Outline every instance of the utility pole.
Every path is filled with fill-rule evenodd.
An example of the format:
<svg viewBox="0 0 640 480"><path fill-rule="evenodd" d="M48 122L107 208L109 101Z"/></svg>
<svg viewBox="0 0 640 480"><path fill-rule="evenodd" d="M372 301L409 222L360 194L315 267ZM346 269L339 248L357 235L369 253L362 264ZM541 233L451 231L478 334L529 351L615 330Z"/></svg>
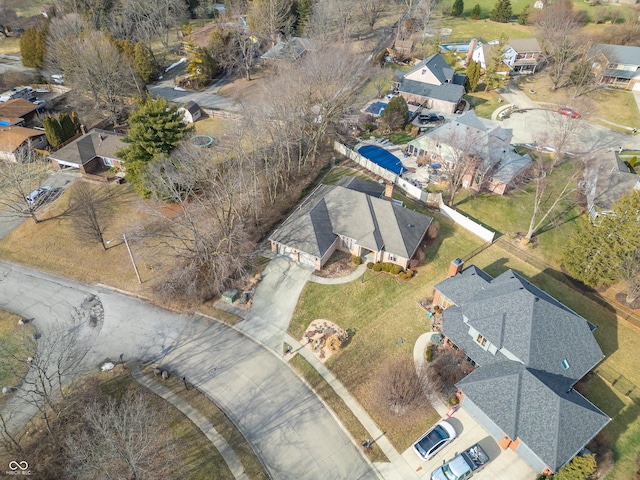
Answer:
<svg viewBox="0 0 640 480"><path fill-rule="evenodd" d="M137 267L131 250L125 234L123 234L123 239L129 254L131 261L139 283L140 284L142 283L138 268Z"/></svg>

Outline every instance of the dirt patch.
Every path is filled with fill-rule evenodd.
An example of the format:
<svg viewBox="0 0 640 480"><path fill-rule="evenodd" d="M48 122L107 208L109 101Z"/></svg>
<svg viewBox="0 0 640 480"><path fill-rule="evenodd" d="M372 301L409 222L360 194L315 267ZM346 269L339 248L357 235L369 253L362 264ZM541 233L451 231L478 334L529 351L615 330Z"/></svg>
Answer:
<svg viewBox="0 0 640 480"><path fill-rule="evenodd" d="M314 275L324 278L337 278L345 276L351 273L357 269L358 265L354 264L352 259L352 255L346 252L340 251L336 251L325 265L322 270L314 272Z"/></svg>
<svg viewBox="0 0 640 480"><path fill-rule="evenodd" d="M348 334L334 323L328 320L322 319L318 319L311 322L300 341L306 348L310 351L323 363L332 356L338 353L340 346L347 340Z"/></svg>
<svg viewBox="0 0 640 480"><path fill-rule="evenodd" d="M636 298L633 302L629 303L626 302L627 297L626 293L620 292L615 295L615 298L618 303L625 306L626 308L634 310L640 309L640 299Z"/></svg>

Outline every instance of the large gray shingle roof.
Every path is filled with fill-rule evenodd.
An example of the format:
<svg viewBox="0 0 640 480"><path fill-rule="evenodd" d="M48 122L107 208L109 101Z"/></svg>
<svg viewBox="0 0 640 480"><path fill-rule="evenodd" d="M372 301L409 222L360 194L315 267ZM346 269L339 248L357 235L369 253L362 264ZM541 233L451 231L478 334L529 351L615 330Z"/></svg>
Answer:
<svg viewBox="0 0 640 480"><path fill-rule="evenodd" d="M465 92L463 86L451 83L447 83L440 85L434 85L422 82L412 80L404 79L399 87L399 92L410 94L456 103L461 99Z"/></svg>
<svg viewBox="0 0 640 480"><path fill-rule="evenodd" d="M434 287L456 304L443 311L443 333L480 366L476 370L458 383L457 387L512 439L519 438L550 467L555 470L569 460L607 424L608 417L572 389L573 385L589 371L604 357L586 320L510 269L494 279L478 268L472 265L455 276L446 279ZM468 332L471 326L499 349L496 355L484 350Z"/></svg>
<svg viewBox="0 0 640 480"><path fill-rule="evenodd" d="M601 53L610 63L615 63L640 66L640 47L616 45L610 44L593 44L588 53L589 58L593 57Z"/></svg>
<svg viewBox="0 0 640 480"><path fill-rule="evenodd" d="M356 190L336 185L332 186L322 186L312 193L307 199L269 238L274 241L281 243L321 258L334 242L338 234L354 239L358 244L374 251L382 250L406 258L411 258L425 234L431 222L431 218L387 201L358 191L364 188L357 180L354 184ZM366 187L372 191L378 191L373 187Z"/></svg>
<svg viewBox="0 0 640 480"><path fill-rule="evenodd" d="M456 385L512 439L518 438L530 448L550 467L555 471L580 451L610 420L605 414L574 390L558 390L551 387L555 383L546 373L530 369L516 362L502 362L477 369Z"/></svg>
<svg viewBox="0 0 640 480"><path fill-rule="evenodd" d="M86 134L70 143L59 150L51 154L49 158L60 160L80 166L85 164L97 156L116 159L116 152L121 149L125 148L129 145L123 141L124 136L113 132L96 129L93 129Z"/></svg>

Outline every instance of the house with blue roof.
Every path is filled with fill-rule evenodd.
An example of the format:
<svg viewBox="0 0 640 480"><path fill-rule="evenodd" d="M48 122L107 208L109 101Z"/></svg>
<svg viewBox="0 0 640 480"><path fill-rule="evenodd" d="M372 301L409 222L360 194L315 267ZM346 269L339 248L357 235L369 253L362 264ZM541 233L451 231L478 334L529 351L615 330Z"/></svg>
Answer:
<svg viewBox="0 0 640 480"><path fill-rule="evenodd" d="M473 264L465 269L463 260L456 259L451 262L448 278L435 285L434 303L442 307L442 332L447 344L463 350L475 370L456 384L461 405L495 438L501 448L514 450L538 472L547 475L556 472L581 451L610 422L610 418L574 389L575 384L598 364L605 357L593 335L595 326L512 270L508 270L494 278Z"/></svg>
<svg viewBox="0 0 640 480"><path fill-rule="evenodd" d="M465 75L457 74L440 54L435 54L417 63L408 73L397 72L393 80L393 91L404 97L407 102L444 112L453 113L455 112L465 92L464 86L466 79Z"/></svg>

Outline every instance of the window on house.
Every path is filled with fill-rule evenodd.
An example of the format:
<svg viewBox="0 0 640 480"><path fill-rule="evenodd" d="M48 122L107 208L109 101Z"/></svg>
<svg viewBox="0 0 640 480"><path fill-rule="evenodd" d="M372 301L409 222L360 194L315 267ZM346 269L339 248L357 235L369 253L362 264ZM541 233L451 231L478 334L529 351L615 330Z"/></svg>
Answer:
<svg viewBox="0 0 640 480"><path fill-rule="evenodd" d="M392 254L388 254L388 260L394 262L392 261L396 261L396 256Z"/></svg>
<svg viewBox="0 0 640 480"><path fill-rule="evenodd" d="M113 161L111 159L104 157L102 159L104 165L109 167L113 167Z"/></svg>
<svg viewBox="0 0 640 480"><path fill-rule="evenodd" d="M563 359L562 361L562 365L564 370L568 370L570 367L570 366L567 359Z"/></svg>
<svg viewBox="0 0 640 480"><path fill-rule="evenodd" d="M485 347L487 343L487 339L480 334L479 334L476 339L476 342L482 346Z"/></svg>

